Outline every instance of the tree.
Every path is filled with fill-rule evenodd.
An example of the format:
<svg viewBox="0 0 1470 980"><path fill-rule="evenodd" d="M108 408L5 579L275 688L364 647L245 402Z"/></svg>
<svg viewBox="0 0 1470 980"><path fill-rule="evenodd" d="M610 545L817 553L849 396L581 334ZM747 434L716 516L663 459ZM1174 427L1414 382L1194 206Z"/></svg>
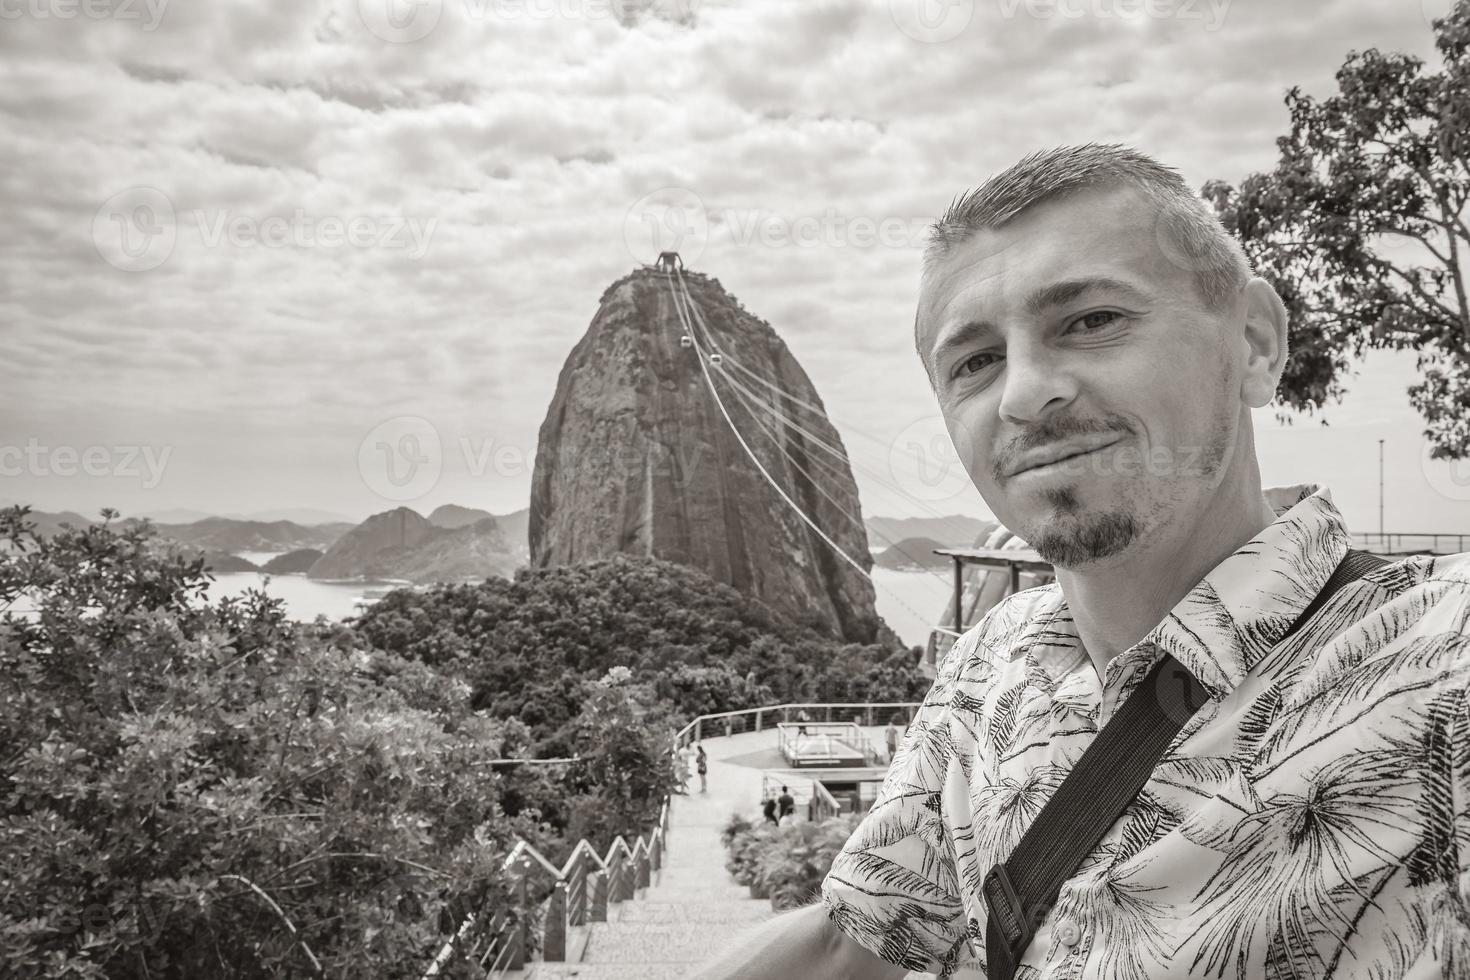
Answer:
<svg viewBox="0 0 1470 980"><path fill-rule="evenodd" d="M1281 155L1274 171L1249 176L1238 189L1216 179L1201 191L1242 242L1258 273L1276 285L1291 313L1290 357L1279 395L1289 409L1309 412L1341 397L1348 350L1360 358L1365 347L1416 350L1423 379L1408 389L1409 400L1424 420L1433 458L1470 457L1470 314L1466 283L1470 237L1465 215L1470 179L1470 0L1460 0L1448 16L1433 22L1443 70L1431 74L1420 59L1400 54L1351 52L1337 75L1339 94L1318 101L1294 86L1286 96L1292 130L1276 141Z"/></svg>

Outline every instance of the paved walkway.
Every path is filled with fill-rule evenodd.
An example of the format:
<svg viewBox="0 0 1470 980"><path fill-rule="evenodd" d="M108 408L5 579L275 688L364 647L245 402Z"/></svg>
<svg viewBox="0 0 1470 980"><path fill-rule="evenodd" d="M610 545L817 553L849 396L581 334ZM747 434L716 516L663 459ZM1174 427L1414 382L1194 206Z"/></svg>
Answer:
<svg viewBox="0 0 1470 980"><path fill-rule="evenodd" d="M563 964L535 963L526 975L526 980L683 980L758 923L775 916L768 899L750 899L747 888L735 884L724 868L725 852L718 835L732 814L740 811L755 821L761 820L760 797L763 770L727 760L759 758L777 743L775 731L706 739L703 744L709 757L708 793L700 794L697 774L690 778L691 795L675 795L671 804L669 845L662 870L653 874L651 888L639 889L635 900L609 906L609 922L592 924L581 961ZM882 728L868 731L882 745Z"/></svg>

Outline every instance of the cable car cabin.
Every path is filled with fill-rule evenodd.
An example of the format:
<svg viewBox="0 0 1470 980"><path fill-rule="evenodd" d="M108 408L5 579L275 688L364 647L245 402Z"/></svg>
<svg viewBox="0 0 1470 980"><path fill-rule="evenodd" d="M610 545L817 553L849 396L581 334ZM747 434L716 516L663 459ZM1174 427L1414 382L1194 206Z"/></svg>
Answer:
<svg viewBox="0 0 1470 980"><path fill-rule="evenodd" d="M682 348L689 348L693 346L693 339L690 335L686 334L681 336L680 343Z"/></svg>
<svg viewBox="0 0 1470 980"><path fill-rule="evenodd" d="M722 355L718 353L712 353L709 359L711 365L719 367L722 363Z"/></svg>

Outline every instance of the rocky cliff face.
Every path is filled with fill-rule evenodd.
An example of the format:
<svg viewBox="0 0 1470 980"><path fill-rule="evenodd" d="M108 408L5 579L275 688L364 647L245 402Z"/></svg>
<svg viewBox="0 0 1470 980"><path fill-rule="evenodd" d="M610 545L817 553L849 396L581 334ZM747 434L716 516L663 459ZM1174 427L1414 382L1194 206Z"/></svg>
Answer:
<svg viewBox="0 0 1470 980"><path fill-rule="evenodd" d="M770 326L749 313L713 279L687 271L684 278L709 331L696 327L697 347L682 347L683 328L667 275L645 268L609 286L589 329L566 360L540 433L533 480L528 530L532 568L588 561L618 553L648 555L698 568L767 605L777 614L847 640L902 646L875 613L873 585L808 527L762 475L719 410L716 391L737 430L773 481L847 554L868 570L872 564L854 481L846 462L818 445L846 454L808 377ZM776 404L808 434L790 430L751 399L753 395ZM709 367L709 382L699 363L717 349L724 363Z"/></svg>

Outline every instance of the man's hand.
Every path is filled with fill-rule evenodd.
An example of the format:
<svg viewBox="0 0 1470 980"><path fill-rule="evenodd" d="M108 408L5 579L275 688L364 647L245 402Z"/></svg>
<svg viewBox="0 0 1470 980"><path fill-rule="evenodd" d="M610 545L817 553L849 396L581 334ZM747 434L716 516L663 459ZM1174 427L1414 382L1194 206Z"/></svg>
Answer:
<svg viewBox="0 0 1470 980"><path fill-rule="evenodd" d="M829 919L825 908L820 902L781 915L742 935L715 960L700 969L687 980L901 980L908 971L878 958L841 932Z"/></svg>

